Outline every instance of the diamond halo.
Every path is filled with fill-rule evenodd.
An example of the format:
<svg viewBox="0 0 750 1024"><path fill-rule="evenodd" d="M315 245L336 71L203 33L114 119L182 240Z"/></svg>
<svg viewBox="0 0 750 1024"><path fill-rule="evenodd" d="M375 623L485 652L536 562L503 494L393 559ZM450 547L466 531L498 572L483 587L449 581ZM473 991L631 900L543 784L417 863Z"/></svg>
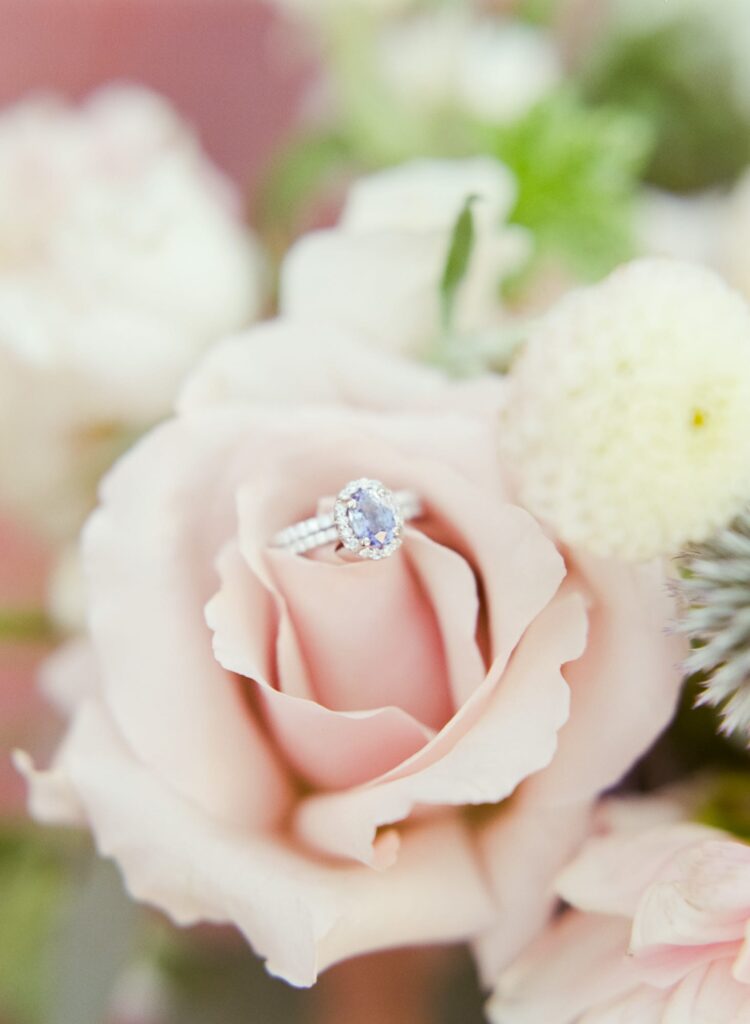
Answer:
<svg viewBox="0 0 750 1024"><path fill-rule="evenodd" d="M349 483L340 491L336 499L333 513L334 521L341 543L346 550L359 558L375 560L390 556L401 546L404 520L397 500L393 493L379 481L363 478Z"/></svg>

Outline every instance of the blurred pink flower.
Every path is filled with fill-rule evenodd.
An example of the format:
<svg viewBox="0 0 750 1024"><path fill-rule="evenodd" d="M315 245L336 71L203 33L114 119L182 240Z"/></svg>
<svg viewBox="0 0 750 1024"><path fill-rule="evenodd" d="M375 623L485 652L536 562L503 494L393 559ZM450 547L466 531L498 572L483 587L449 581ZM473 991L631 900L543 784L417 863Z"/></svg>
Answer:
<svg viewBox="0 0 750 1024"><path fill-rule="evenodd" d="M132 893L186 923L204 920L236 923L275 973L298 985L311 984L320 969L354 954L389 946L462 939L480 934L487 969L543 922L550 905L549 882L580 832L588 801L623 774L670 718L678 686L675 648L662 629L670 608L658 564L635 567L584 560L561 550L514 500L496 451L496 416L504 394L498 378L454 386L437 373L363 347L331 327L280 319L222 344L210 353L184 390L178 416L141 442L109 476L84 540L92 649L79 646L57 657L53 675L58 702L71 708L73 724L49 773L38 773L21 757L39 818L88 822L102 851L118 860ZM317 501L365 473L419 493L428 511L396 557L344 564L327 552L305 558L268 546L274 532L314 511ZM469 806L495 804L514 796L495 812L469 815ZM506 947L496 937L503 921Z"/></svg>
<svg viewBox="0 0 750 1024"><path fill-rule="evenodd" d="M605 832L590 839L580 854L558 879L557 892L574 908L564 913L501 978L490 1006L490 1019L501 1024L600 1024L630 1021L646 1024L742 1024L750 1018L750 846L712 828L680 820L681 809L667 801L629 801L620 809L611 805Z"/></svg>

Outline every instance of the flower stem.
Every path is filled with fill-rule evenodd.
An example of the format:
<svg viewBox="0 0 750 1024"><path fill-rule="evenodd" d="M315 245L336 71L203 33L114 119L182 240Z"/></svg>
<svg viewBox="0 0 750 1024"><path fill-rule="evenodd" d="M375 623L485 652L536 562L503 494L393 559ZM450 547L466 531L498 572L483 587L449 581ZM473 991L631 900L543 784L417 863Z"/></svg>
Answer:
<svg viewBox="0 0 750 1024"><path fill-rule="evenodd" d="M53 625L44 609L4 607L0 609L0 643L34 643L52 640L55 635L55 630Z"/></svg>

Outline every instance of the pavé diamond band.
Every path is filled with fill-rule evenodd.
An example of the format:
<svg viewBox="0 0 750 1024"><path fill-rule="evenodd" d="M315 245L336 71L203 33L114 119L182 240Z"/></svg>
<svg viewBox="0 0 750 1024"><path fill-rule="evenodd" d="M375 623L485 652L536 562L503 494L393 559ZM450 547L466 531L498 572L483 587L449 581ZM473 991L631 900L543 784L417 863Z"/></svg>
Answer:
<svg viewBox="0 0 750 1024"><path fill-rule="evenodd" d="M272 546L284 548L298 555L332 543L341 544L348 553L361 558L378 559L391 555L401 546L404 522L421 516L423 512L421 503L417 495L410 491L392 492L377 480L361 479L348 483L337 496L332 512L302 520L277 533L271 540Z"/></svg>

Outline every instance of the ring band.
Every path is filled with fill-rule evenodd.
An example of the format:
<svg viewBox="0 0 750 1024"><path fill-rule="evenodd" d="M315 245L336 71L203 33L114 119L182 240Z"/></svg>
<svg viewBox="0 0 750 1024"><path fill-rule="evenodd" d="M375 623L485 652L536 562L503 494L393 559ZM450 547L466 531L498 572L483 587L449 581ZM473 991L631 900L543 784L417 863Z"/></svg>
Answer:
<svg viewBox="0 0 750 1024"><path fill-rule="evenodd" d="M300 555L332 543L340 544L351 554L361 558L378 559L389 556L401 546L404 523L423 515L422 503L414 492L407 490L392 492L377 480L361 479L348 483L338 495L331 512L305 519L283 529L272 538L271 545Z"/></svg>

